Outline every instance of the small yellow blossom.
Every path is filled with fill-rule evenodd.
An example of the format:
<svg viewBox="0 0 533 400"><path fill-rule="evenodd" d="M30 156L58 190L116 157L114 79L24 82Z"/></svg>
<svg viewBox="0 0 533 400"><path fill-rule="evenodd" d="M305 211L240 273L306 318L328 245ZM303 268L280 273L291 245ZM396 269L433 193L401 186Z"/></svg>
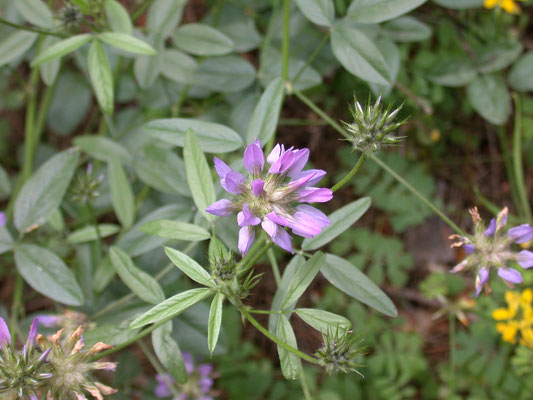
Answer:
<svg viewBox="0 0 533 400"><path fill-rule="evenodd" d="M524 0L484 0L484 7L488 9L491 9L497 6L501 8L508 13L513 14L517 14L520 12L520 8L516 1L526 1Z"/></svg>
<svg viewBox="0 0 533 400"><path fill-rule="evenodd" d="M507 308L499 308L493 311L492 316L494 320L499 321L496 325L496 329L502 336L502 340L511 343L517 343L517 335L519 334L519 343L533 349L533 290L528 288L521 293L509 291L505 292L505 299L507 303Z"/></svg>

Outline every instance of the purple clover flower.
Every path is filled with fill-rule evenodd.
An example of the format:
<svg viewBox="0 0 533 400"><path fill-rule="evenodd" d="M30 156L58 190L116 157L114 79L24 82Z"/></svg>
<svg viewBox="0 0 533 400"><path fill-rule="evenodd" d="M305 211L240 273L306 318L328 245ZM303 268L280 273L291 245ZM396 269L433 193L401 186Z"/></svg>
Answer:
<svg viewBox="0 0 533 400"><path fill-rule="evenodd" d="M188 377L187 383L184 385L176 385L180 391L179 397L175 397L174 400L212 400L212 397L207 395L213 384L213 380L211 376L214 367L210 364L202 364L195 367L193 356L189 353L183 351L182 356ZM174 385L174 380L169 374L163 375L158 374L156 377L158 384L155 389L155 395L158 397L163 398L172 397L172 392L168 386L167 381Z"/></svg>
<svg viewBox="0 0 533 400"><path fill-rule="evenodd" d="M5 227L7 222L7 218L5 213L4 212L0 212L0 227Z"/></svg>
<svg viewBox="0 0 533 400"><path fill-rule="evenodd" d="M222 186L229 193L235 195L233 200L222 199L211 204L205 211L218 216L228 216L237 210L237 222L241 228L239 234L238 247L244 257L255 240L256 228L260 225L276 245L292 253L292 239L285 228L291 229L294 234L308 238L320 234L322 230L330 224L328 217L316 208L303 203L326 202L332 199L333 193L329 188L319 188L314 186L323 178L326 172L322 170L302 170L309 159L309 149L286 149L283 145L277 144L267 157L266 161L271 167L265 168L265 159L259 140L256 140L245 149L243 160L248 176L232 170L227 164L215 157L214 164Z"/></svg>
<svg viewBox="0 0 533 400"><path fill-rule="evenodd" d="M507 208L503 209L496 219L492 219L486 229L476 208L470 210L475 226L475 232L471 238L453 235L449 238L458 240L451 247L462 246L468 256L464 260L453 268L451 272L455 273L469 267L474 267L478 268L475 285L477 298L485 286L490 291L489 283L490 267L496 268L498 276L510 287L523 282L522 274L517 270L508 266L508 262L515 261L524 269L533 267L533 251L523 250L517 253L511 248L513 243L523 244L533 239L533 227L527 224L522 225L508 229L507 234L502 232L507 222L508 212Z"/></svg>

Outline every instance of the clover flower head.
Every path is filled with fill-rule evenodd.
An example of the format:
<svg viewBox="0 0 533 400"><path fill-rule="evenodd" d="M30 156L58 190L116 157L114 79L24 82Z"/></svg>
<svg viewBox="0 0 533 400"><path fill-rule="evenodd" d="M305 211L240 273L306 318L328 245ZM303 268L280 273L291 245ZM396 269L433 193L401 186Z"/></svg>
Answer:
<svg viewBox="0 0 533 400"><path fill-rule="evenodd" d="M213 400L208 394L213 384L212 374L213 370L212 364L206 364L194 365L193 356L189 353L183 351L182 355L188 377L186 384L176 384L173 378L169 374L163 375L158 374L156 377L158 384L155 389L155 393L157 397L163 398L172 397L172 392L168 385L169 383L176 386L179 392L179 397L175 397L174 400Z"/></svg>
<svg viewBox="0 0 533 400"><path fill-rule="evenodd" d="M93 199L100 197L99 188L104 178L103 173L96 176L93 173L93 166L91 162L89 162L86 167L85 172L82 172L77 175L75 183L72 185L71 192L72 199L77 202L83 204L87 204Z"/></svg>
<svg viewBox="0 0 533 400"><path fill-rule="evenodd" d="M364 348L361 344L362 340L351 331L347 331L336 329L335 332L330 332L327 334L323 334L323 346L317 350L315 354L328 375L339 372L348 373L353 371L362 376L356 368L361 366L358 361L364 353Z"/></svg>
<svg viewBox="0 0 533 400"><path fill-rule="evenodd" d="M266 159L270 167L265 168L265 158L259 141L256 140L245 149L243 160L248 173L246 177L240 173L232 170L226 163L215 157L214 162L222 187L234 196L233 200L223 199L211 204L205 211L218 216L227 216L238 210L237 221L241 228L239 232L238 247L244 257L255 239L256 226L260 225L276 245L292 253L292 238L284 228L292 229L294 234L304 237L313 237L321 233L322 229L330 224L328 217L317 209L309 205L300 203L327 202L333 197L331 189L314 187L325 175L326 171L313 169L302 171L309 157L309 149L285 149L284 145L277 144Z"/></svg>
<svg viewBox="0 0 533 400"><path fill-rule="evenodd" d="M463 237L459 235L453 235L449 237L456 240L451 247L463 247L467 255L465 259L453 268L451 272L455 273L467 268L477 267L477 273L475 285L477 298L484 287L490 292L489 277L491 268L496 269L498 276L512 289L514 284L520 284L523 280L521 273L517 270L508 266L509 262L516 261L524 270L533 266L533 251L523 250L517 253L512 248L512 243L523 244L533 239L533 227L527 224L509 228L505 234L504 229L507 223L508 209L504 208L498 215L496 219L492 218L487 228L484 224L476 207L470 210L475 227L475 231L471 238Z"/></svg>
<svg viewBox="0 0 533 400"><path fill-rule="evenodd" d="M497 6L502 9L506 12L510 14L516 14L520 13L521 10L519 5L517 4L516 0L484 0L484 7L488 9L491 9ZM517 0L520 1L526 1L524 0Z"/></svg>
<svg viewBox="0 0 533 400"><path fill-rule="evenodd" d="M349 141L351 142L353 149L363 153L368 154L381 150L384 147L398 144L404 139L395 135L398 128L405 124L406 120L398 121L394 121L402 106L392 110L391 104L386 108L381 104L381 95L374 104L369 103L363 108L359 102L355 100L355 106L350 110L353 118L353 123L344 123L346 129L350 135Z"/></svg>
<svg viewBox="0 0 533 400"><path fill-rule="evenodd" d="M492 314L493 319L497 321L496 328L502 336L502 340L511 343L517 343L517 335L520 337L518 341L521 345L533 349L533 308L532 304L533 298L533 291L529 287L520 293L511 291L505 292L505 299L507 303L507 308L499 308L494 310Z"/></svg>
<svg viewBox="0 0 533 400"><path fill-rule="evenodd" d="M50 350L41 351L35 346L38 326L38 321L34 320L29 331L28 338L22 350L16 349L12 343L9 330L4 320L0 317L0 398L12 398L36 400L46 391L46 387L52 375L47 360Z"/></svg>

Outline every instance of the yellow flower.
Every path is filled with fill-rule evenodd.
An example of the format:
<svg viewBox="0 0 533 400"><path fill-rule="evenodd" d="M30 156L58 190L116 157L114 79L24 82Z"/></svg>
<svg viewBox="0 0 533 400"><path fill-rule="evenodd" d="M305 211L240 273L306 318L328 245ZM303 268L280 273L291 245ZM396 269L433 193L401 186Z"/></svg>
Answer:
<svg viewBox="0 0 533 400"><path fill-rule="evenodd" d="M508 13L513 14L517 14L520 12L520 8L516 2L516 0L484 0L484 7L488 9L491 9L497 6L501 8ZM520 1L526 1L524 0L517 0Z"/></svg>
<svg viewBox="0 0 533 400"><path fill-rule="evenodd" d="M507 303L507 308L499 308L494 310L492 314L493 319L497 321L502 321L496 324L496 329L502 336L502 340L513 344L517 343L517 336L519 333L519 344L533 348L533 290L528 288L521 293L509 291L505 292L505 299Z"/></svg>

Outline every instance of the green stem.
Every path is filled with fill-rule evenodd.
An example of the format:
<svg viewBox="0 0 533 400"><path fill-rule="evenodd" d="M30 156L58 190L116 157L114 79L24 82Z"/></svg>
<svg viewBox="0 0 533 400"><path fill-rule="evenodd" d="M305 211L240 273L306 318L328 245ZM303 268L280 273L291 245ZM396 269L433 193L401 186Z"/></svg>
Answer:
<svg viewBox="0 0 533 400"><path fill-rule="evenodd" d="M62 34L62 33L44 30L38 28L30 27L14 23L11 22L0 18L0 24L3 24L19 30L22 30L37 33L51 36L62 37L66 37L66 35Z"/></svg>
<svg viewBox="0 0 533 400"><path fill-rule="evenodd" d="M294 311L292 310L281 310L277 311L267 310L259 310L249 309L248 312L252 314L265 314L269 315L274 314L286 314L286 313L290 314Z"/></svg>
<svg viewBox="0 0 533 400"><path fill-rule="evenodd" d="M273 246L273 242L269 241L266 245L262 247L260 251L251 258L244 264L239 269L238 267L237 272L240 276L242 274L252 267L253 267L256 262Z"/></svg>
<svg viewBox="0 0 533 400"><path fill-rule="evenodd" d="M318 364L320 363L319 360L290 346L279 339L273 335L256 320L249 313L245 308L240 308L239 310L246 319L258 330L269 339L274 342L288 351L305 360L311 363Z"/></svg>
<svg viewBox="0 0 533 400"><path fill-rule="evenodd" d="M502 155L507 176L510 183L511 191L511 196L514 204L517 205L521 204L520 197L518 191L516 182L517 182L516 178L514 174L513 162L510 156L512 152L508 151L509 148L505 130L501 127L497 127L496 130L498 138L499 138Z"/></svg>
<svg viewBox="0 0 533 400"><path fill-rule="evenodd" d="M370 157L375 162L383 169L391 175L436 214L447 224L455 231L460 235L466 237L470 236L460 228L452 221L437 207L408 182L380 159L374 154L370 155Z"/></svg>
<svg viewBox="0 0 533 400"><path fill-rule="evenodd" d="M148 8L153 1L154 0L147 0L143 2L143 3L139 8L139 9L135 11L132 17L132 21L134 22L142 16L147 8Z"/></svg>
<svg viewBox="0 0 533 400"><path fill-rule="evenodd" d="M293 83L296 82L301 75L309 65L313 62L329 39L330 35L330 31L328 30L326 34L310 56L308 58L305 63L291 80L292 80Z"/></svg>
<svg viewBox="0 0 533 400"><path fill-rule="evenodd" d="M290 31L290 20L291 0L284 0L283 5L283 25L282 48L282 78L284 82L288 82L289 78L289 53Z"/></svg>
<svg viewBox="0 0 533 400"><path fill-rule="evenodd" d="M276 259L275 254L272 248L269 248L267 252L268 257L271 264L272 269L276 284L277 287L279 287L281 282L281 278L278 264Z"/></svg>
<svg viewBox="0 0 533 400"><path fill-rule="evenodd" d="M455 349L456 345L455 328L455 317L453 313L449 313L449 335L450 357L450 366L449 389L449 397L452 397L455 391Z"/></svg>
<svg viewBox="0 0 533 400"><path fill-rule="evenodd" d="M169 379L165 369L161 364L157 358L153 353L149 347L143 340L139 340L137 344L138 344L141 349L146 357L159 375L160 375L175 398L179 398L180 394L176 387L174 383Z"/></svg>
<svg viewBox="0 0 533 400"><path fill-rule="evenodd" d="M13 295L13 301L11 309L10 327L10 331L12 343L16 343L16 337L17 329L16 329L19 311L22 309L22 300L24 284L24 281L21 275L16 271L15 279L15 283Z"/></svg>
<svg viewBox="0 0 533 400"><path fill-rule="evenodd" d="M520 98L518 94L514 94L513 97L515 105L515 116L513 138L513 160L514 174L517 191L520 201L522 210L522 214L527 220L527 222L532 223L532 215L526 192L524 175L523 171L522 150L522 119Z"/></svg>
<svg viewBox="0 0 533 400"><path fill-rule="evenodd" d="M29 81L29 92L25 120L25 137L24 156L22 174L22 181L25 182L31 176L36 143L35 136L36 131L35 126L36 103L37 99L37 88L39 77L39 68L32 68L31 71Z"/></svg>
<svg viewBox="0 0 533 400"><path fill-rule="evenodd" d="M340 181L331 188L332 192L334 192L341 188L344 185L349 182L358 171L363 164L366 159L366 158L365 154L361 154L357 162L349 173Z"/></svg>
<svg viewBox="0 0 533 400"><path fill-rule="evenodd" d="M325 121L344 137L348 139L349 137L348 133L335 121L330 117L315 104L306 96L301 92L293 88L293 94L298 98Z"/></svg>
<svg viewBox="0 0 533 400"><path fill-rule="evenodd" d="M305 400L312 400L312 396L311 396L303 369L301 370L300 381Z"/></svg>

